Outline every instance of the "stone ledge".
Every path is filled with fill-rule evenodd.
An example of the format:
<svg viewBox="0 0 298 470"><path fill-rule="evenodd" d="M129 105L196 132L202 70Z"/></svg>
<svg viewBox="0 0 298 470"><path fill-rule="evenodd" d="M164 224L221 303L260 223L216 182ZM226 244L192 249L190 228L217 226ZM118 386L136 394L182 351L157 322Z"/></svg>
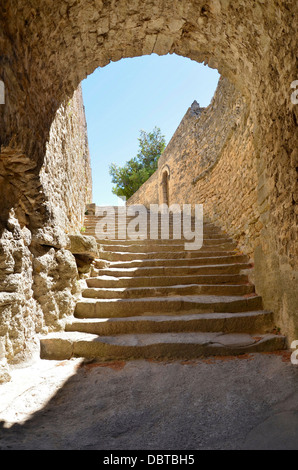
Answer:
<svg viewBox="0 0 298 470"><path fill-rule="evenodd" d="M80 275L90 274L91 266L95 259L98 258L98 248L97 243L95 238L91 236L82 235L76 234L78 235L69 235L70 243L70 247L69 249L74 256L76 260L77 268Z"/></svg>
<svg viewBox="0 0 298 470"><path fill-rule="evenodd" d="M84 255L94 259L98 257L98 250L97 243L95 238L91 236L81 235L69 235L70 242L70 246L69 249L73 255Z"/></svg>

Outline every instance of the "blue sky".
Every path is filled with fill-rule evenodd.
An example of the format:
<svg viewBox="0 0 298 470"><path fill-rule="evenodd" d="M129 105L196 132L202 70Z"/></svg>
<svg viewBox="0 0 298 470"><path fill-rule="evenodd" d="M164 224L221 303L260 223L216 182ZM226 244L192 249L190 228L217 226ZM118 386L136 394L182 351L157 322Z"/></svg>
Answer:
<svg viewBox="0 0 298 470"><path fill-rule="evenodd" d="M137 154L139 146L138 140L141 128L149 133L156 126L160 128L168 143L190 105L195 100L203 107L208 106L211 100L217 85L219 77L218 72L194 61L175 55L158 56L153 54L148 56L122 60L97 69L82 82L83 95L86 114L93 180L93 202L99 205L104 204L118 204L118 199L112 193L111 177L109 173L109 164L114 163L121 165Z"/></svg>

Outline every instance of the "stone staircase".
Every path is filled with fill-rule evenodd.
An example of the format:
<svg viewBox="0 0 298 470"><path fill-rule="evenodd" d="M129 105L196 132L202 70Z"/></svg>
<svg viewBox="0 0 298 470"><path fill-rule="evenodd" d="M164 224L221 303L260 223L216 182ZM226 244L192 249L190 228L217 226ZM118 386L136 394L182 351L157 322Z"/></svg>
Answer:
<svg viewBox="0 0 298 470"><path fill-rule="evenodd" d="M258 352L270 352L286 348L286 338L272 333L274 326L272 312L263 310L261 297L255 293L254 285L249 282L247 273L251 266L247 257L237 251L236 244L218 228L206 221L204 225L204 239L202 249L194 251L185 251L183 239L155 240L98 240L100 259L95 261L92 276L86 280L86 287L83 291L82 298L77 304L74 316L66 325L65 332L51 334L41 339L41 358L61 360L75 357L96 358L100 360L157 359L190 359L218 355L224 356ZM95 227L100 218L90 214L85 221L86 230L85 235L95 236ZM123 229L121 222L116 224L116 230ZM150 221L148 212L148 234L150 227ZM169 221L173 229L173 217Z"/></svg>

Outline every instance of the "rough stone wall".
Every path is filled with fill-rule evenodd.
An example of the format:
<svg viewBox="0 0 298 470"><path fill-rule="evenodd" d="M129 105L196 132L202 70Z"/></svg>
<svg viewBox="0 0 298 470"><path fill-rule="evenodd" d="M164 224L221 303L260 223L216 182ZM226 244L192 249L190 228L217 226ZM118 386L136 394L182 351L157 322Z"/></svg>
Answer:
<svg viewBox="0 0 298 470"><path fill-rule="evenodd" d="M259 219L256 188L257 178L252 137L252 126L248 118L249 107L245 100L226 79L221 78L218 87L209 108L201 109L197 105L190 107L168 146L159 161L159 179L161 188L163 167L168 167L170 172L169 183L169 204L179 203L203 204L205 214L233 236L239 242L239 248L252 256L261 226L257 223Z"/></svg>
<svg viewBox="0 0 298 470"><path fill-rule="evenodd" d="M201 108L196 101L188 110L159 160L157 172L129 199L128 204L135 203L145 204L148 208L151 203L162 203L162 176L165 170L168 174L169 204L204 204L204 214L229 232L239 243L239 247L252 256L261 225L254 226L259 219L256 194L257 175L254 163L254 155L251 128L248 118L249 107L242 96L228 80L221 77L217 89L210 105L206 108ZM158 197L156 197L156 182L158 178Z"/></svg>
<svg viewBox="0 0 298 470"><path fill-rule="evenodd" d="M63 328L66 317L73 313L76 298L80 292L77 267L75 259L71 252L65 249L43 245L33 241L32 234L26 227L21 227L12 209L7 224L1 233L0 244L0 382L9 378L9 365L29 360L34 353L38 351L37 334Z"/></svg>
<svg viewBox="0 0 298 470"><path fill-rule="evenodd" d="M31 345L27 347L27 343L32 339L33 334L41 328L42 320L36 313L36 307L33 297L33 279L32 256L29 248L31 241L31 232L24 227L22 230L19 224L13 213L11 213L7 226L1 233L0 246L0 359L0 365L4 368L7 360L10 362L17 362L25 357ZM0 366L0 382L2 375Z"/></svg>
<svg viewBox="0 0 298 470"><path fill-rule="evenodd" d="M143 204L149 207L150 203L156 203L156 180L158 179L159 196L158 203L162 204L162 176L165 169L169 176L169 204L203 204L204 215L220 226L237 241L239 250L248 254L256 268L251 272L251 276L264 300L265 307L274 311L277 324L290 338L294 337L297 326L297 275L294 264L294 257L288 248L292 242L293 253L297 252L297 221L294 213L287 219L280 217L284 224L281 233L285 245L283 258L279 258L276 247L279 240L270 240L268 226L272 220L268 203L268 182L264 175L264 168L260 170L260 161L254 145L254 124L250 116L250 102L242 96L228 80L221 77L218 87L210 105L204 109L195 102L188 110L160 159L155 177L145 183L127 203ZM295 181L288 174L288 183L294 194ZM267 248L267 259L262 252L262 245ZM265 244L263 238L265 234L269 234ZM275 245L275 250L269 247L273 241ZM282 277L287 270L287 278Z"/></svg>
<svg viewBox="0 0 298 470"><path fill-rule="evenodd" d="M72 233L79 232L83 226L85 205L92 202L92 180L90 159L87 135L87 128L81 86L79 86L71 99L62 104L57 112L56 117L51 127L49 139L46 148L46 153L40 176L44 191L49 201L56 220L61 227L65 227L67 233Z"/></svg>
<svg viewBox="0 0 298 470"><path fill-rule="evenodd" d="M28 218L18 219L14 208L10 208L6 223L2 220L0 242L0 382L9 379L9 365L27 360L38 350L37 334L62 329L67 317L73 313L76 301L81 291L76 260L72 253L67 234L79 233L83 224L85 205L92 199L92 183L86 124L81 88L79 87L69 101L61 105L53 122L46 148L45 160L40 172L38 186L48 214L48 223L34 230L30 230L25 224ZM4 196L8 198L10 188L3 183L1 188Z"/></svg>

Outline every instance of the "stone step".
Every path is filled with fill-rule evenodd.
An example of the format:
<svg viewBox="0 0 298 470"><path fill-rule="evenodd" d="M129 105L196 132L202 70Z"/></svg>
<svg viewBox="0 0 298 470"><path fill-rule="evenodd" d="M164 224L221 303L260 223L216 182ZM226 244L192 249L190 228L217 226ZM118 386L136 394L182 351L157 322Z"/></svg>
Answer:
<svg viewBox="0 0 298 470"><path fill-rule="evenodd" d="M120 239L119 237L115 238L108 236L105 238L97 238L97 243L100 244L133 244L137 242L142 244L151 243L158 243L162 242L167 243L172 243L176 241L183 244L188 241L183 235L179 236L181 234L175 234L177 238L173 238L173 235L170 231L169 236L171 237L167 240L165 237L163 240L161 232L158 232L158 238L153 238L148 231L146 239L142 239L132 240L127 234L127 238ZM212 240L227 241L231 243L234 241L231 238L223 234L213 233L203 233L204 239Z"/></svg>
<svg viewBox="0 0 298 470"><path fill-rule="evenodd" d="M239 295L245 295L254 293L254 286L249 284L245 285L207 285L191 284L189 285L182 285L160 286L148 287L148 286L129 288L91 288L89 287L83 290L82 294L83 298L112 299L130 299L144 297L172 296L183 295L181 296L190 295L226 295L230 296Z"/></svg>
<svg viewBox="0 0 298 470"><path fill-rule="evenodd" d="M85 216L84 220L87 222L96 222L104 220L104 221L113 222L115 219L115 222L124 223L125 219L125 215L115 213L111 215L97 216L95 215ZM147 222L156 221L156 218L159 222L163 221L167 221L168 216L166 214L160 215L158 217L147 214ZM126 219L130 221L135 219L135 220L139 219L139 215L137 214L130 215L126 214ZM219 228L204 217L203 220L203 225L215 227ZM170 223L176 222L180 217L176 214L174 218L170 213L169 218ZM191 217L191 222L194 223L199 220L194 217ZM181 216L181 224L183 224L183 216Z"/></svg>
<svg viewBox="0 0 298 470"><path fill-rule="evenodd" d="M102 209L100 210L108 209L112 209L116 210L121 209L127 206L121 205L115 205L99 204L100 205L94 204L96 210L97 209ZM137 205L132 206L132 207L136 207ZM131 206L126 205L128 206L126 207L131 207ZM92 204L91 204L92 206L94 205ZM148 208L147 210L149 211Z"/></svg>
<svg viewBox="0 0 298 470"><path fill-rule="evenodd" d="M167 224L172 225L179 225L179 220L171 217L167 218L167 217L162 218L160 217L157 219L148 217L143 220L136 216L126 216L126 222L124 217L115 215L115 217L97 217L91 218L85 216L84 223L90 225L95 225L99 223L102 225L110 225L114 224L123 225L127 225L133 222L133 225L137 225L139 223L150 225L163 225ZM191 219L191 221L187 220L184 225L182 216L180 226L186 225L185 226L189 225L192 227L201 224L200 220ZM203 227L221 230L221 228L207 221L203 220Z"/></svg>
<svg viewBox="0 0 298 470"><path fill-rule="evenodd" d="M84 227L90 230L94 230L98 228L105 231L110 232L115 230L117 234L119 228L121 231L125 231L129 226L133 231L138 230L138 224L129 224L131 223L123 224L115 222L107 222L103 224L98 222L91 223L89 222L84 222ZM170 224L156 224L152 225L154 234L157 231L162 233L162 228L164 231L164 227L169 227L169 231L173 233L173 228L175 228L175 233L179 233L180 229L176 230L177 225L169 223ZM222 235L226 235L225 232L215 227L208 225L203 225L203 233L208 233ZM145 224L141 226L144 231L150 232L151 224L147 222L147 227ZM190 226L192 231L195 231L195 229L201 227L198 223L197 225L194 224ZM183 234L183 226L181 226L181 230L181 234Z"/></svg>
<svg viewBox="0 0 298 470"><path fill-rule="evenodd" d="M106 220L99 219L95 219L91 220L87 219L84 219L85 226L95 227L99 222L103 226L119 226L124 227L129 225L129 224L137 226L139 222L136 220L134 221L134 217L127 219L126 224L124 220L118 220L116 216L115 219L104 219ZM179 225L177 222L170 219L169 222L166 220L162 221L160 218L157 222L155 220L151 222L150 219L147 219L147 227L154 226L158 225L160 227L169 225L171 227ZM221 228L216 226L212 224L203 222L203 229L209 229L224 232ZM181 227L183 228L183 226L187 227L189 226L193 228L196 226L202 225L198 222L192 221L190 225L189 223L185 224L181 223ZM135 223L131 224L132 220L133 222ZM145 220L144 226L146 222Z"/></svg>
<svg viewBox="0 0 298 470"><path fill-rule="evenodd" d="M230 284L235 285L248 283L248 276L244 274L222 274L218 275L201 275L169 276L171 277L163 276L126 277L100 276L86 279L87 286L91 288L129 288L131 287L154 286L188 285L196 283L201 284L206 284L210 285L215 284Z"/></svg>
<svg viewBox="0 0 298 470"><path fill-rule="evenodd" d="M135 214L139 212L139 209L134 207L133 209L131 206L126 206L126 209L127 217L134 216L133 217L137 216ZM150 216L155 217L158 215L158 217L165 216L164 212L158 211L151 212L150 209L147 209L147 216L150 217ZM86 214L85 217L88 218L99 218L106 217L109 215L105 215L94 213L96 214ZM118 208L113 207L111 208L106 208L106 206L104 207L100 207L99 210L105 210L103 211L109 210L113 210L115 214L118 214ZM125 210L125 206L121 206L120 209L120 214L121 214L126 211ZM177 216L177 212L174 212L170 211L169 214L170 217L173 217L173 214ZM207 222L211 223L209 217L205 215L204 220ZM141 208L140 208L142 212L146 213L146 212L142 206ZM128 214L132 211L133 211L133 215ZM190 217L195 218L194 214ZM182 209L182 205L180 205L181 210Z"/></svg>
<svg viewBox="0 0 298 470"><path fill-rule="evenodd" d="M112 215L102 215L104 216L89 215L85 216L85 221L89 221L91 222L95 221L97 222L102 220L103 219L107 220L108 221L113 221L115 217L115 220L119 220L117 219L120 217L121 222L124 218L124 217L122 213L120 213L118 217L118 212L114 212L114 216ZM130 215L126 214L126 219L129 220L133 220L138 215ZM148 219L148 214L147 217Z"/></svg>
<svg viewBox="0 0 298 470"><path fill-rule="evenodd" d="M184 243L182 244L173 243L169 245L165 243L166 244L150 244L148 241L148 244L142 244L142 245L135 243L136 244L126 245L120 244L114 245L100 244L100 250L104 251L108 251L116 253L119 252L128 252L137 253L141 250L143 252L162 252L170 250L173 251L183 251L183 247L186 250ZM204 240L203 246L201 248L197 248L193 245L195 249L187 250L188 251L198 252L204 249L211 251L213 250L218 251L229 251L234 250L237 248L236 244L228 243L217 243L219 244L211 243L206 244Z"/></svg>
<svg viewBox="0 0 298 470"><path fill-rule="evenodd" d="M251 268L248 257L239 252L236 244L224 231L212 224L205 217L203 227L203 245L200 249L186 250L185 244L195 240L175 239L174 220L170 215L170 239L163 239L161 217L159 213L158 240L149 239L152 222L148 211L147 222L147 240L118 239L120 234L125 232L128 225L136 216L127 217L125 221L104 216L104 222L113 223L116 231L113 239L97 239L100 258L93 263L92 273L97 276L86 279L87 288L83 290L81 300L77 302L73 318L67 322L63 333L54 333L41 338L41 358L61 360L76 357L103 360L156 359L192 359L217 355L223 356L286 349L286 342L283 336L271 334L274 322L273 312L263 311L262 298L255 293L253 285L248 282L247 270ZM85 216L85 235L97 236L96 225L103 217ZM193 217L192 230L196 227Z"/></svg>
<svg viewBox="0 0 298 470"><path fill-rule="evenodd" d="M137 242L143 242L161 243L171 243L175 242L182 243L192 242L194 239L189 240L182 236L177 235L173 236L173 234L169 233L169 236L159 233L153 238L150 233L147 233L145 237L134 239L128 235L125 236L115 233L108 235L104 238L94 231L87 230L81 233L86 236L90 236L94 237L99 245L104 244L124 244L129 243L133 244ZM221 242L228 241L227 237L221 236L216 235L218 234L211 234L211 235L204 233L203 236L204 239L210 239L208 240L216 239ZM230 243L234 243L231 240Z"/></svg>
<svg viewBox="0 0 298 470"><path fill-rule="evenodd" d="M109 223L102 227L97 227L98 222L94 223L83 223L86 230L95 232L96 228L105 229L104 231L109 234L115 232L118 236L118 230L121 233L127 233L128 224ZM203 233L206 234L227 236L227 234L219 229L208 225L209 226L203 226ZM154 228L154 234L157 230L157 233L162 233L162 226L158 225L157 227L153 226ZM149 236L150 230L151 225L147 223L147 227L143 227ZM174 225L170 223L168 226L169 228L169 232L173 234L173 229ZM196 226L192 225L190 230L195 231ZM138 229L134 226L130 226L134 231ZM181 229L181 233L183 236L183 226ZM180 233L180 229L178 232L175 229L175 233Z"/></svg>
<svg viewBox="0 0 298 470"><path fill-rule="evenodd" d="M103 226L106 225L113 225L126 226L129 224L136 225L140 223L148 226L152 225L160 225L158 226L166 225L175 226L179 225L179 221L170 217L169 220L167 218L161 219L159 216L158 220L153 218L151 221L150 217L144 220L139 220L139 218L134 216L127 216L126 222L123 217L114 216L116 217L92 218L85 218L83 222L87 225L94 226L99 223ZM192 227L198 226L201 222L192 218L191 222L187 221L185 225L182 218L181 223L181 227L190 225ZM203 227L220 230L222 229L208 222L203 222Z"/></svg>
<svg viewBox="0 0 298 470"><path fill-rule="evenodd" d="M157 259L145 260L123 261L116 261L110 262L109 268L129 268L140 267L169 266L182 266L197 265L195 266L204 265L222 264L241 263L247 263L248 259L246 255L232 255L234 256L208 257L193 258L175 259Z"/></svg>
<svg viewBox="0 0 298 470"><path fill-rule="evenodd" d="M41 350L40 354L42 359L66 360L74 357L95 358L104 360L161 359L176 359L184 360L212 356L240 355L248 353L269 352L285 349L285 337L275 335L260 335L256 337L246 334L200 333L170 333L142 334L111 336L100 336L87 333L73 332L64 332L62 333L53 333L40 339Z"/></svg>
<svg viewBox="0 0 298 470"><path fill-rule="evenodd" d="M93 229L85 228L84 235L92 236L96 238L99 243L120 243L129 241L134 242L132 235L136 238L136 241L140 241L145 240L154 242L170 240L172 242L176 240L184 242L189 240L182 234L178 233L174 233L174 234L170 231L167 233L159 231L155 234L151 234L149 231L139 234L129 234L126 232L118 232L117 229L108 233L104 232L104 235ZM214 239L218 239L225 240L229 238L225 235L212 232L203 231L203 238ZM191 235L195 235L193 231Z"/></svg>
<svg viewBox="0 0 298 470"><path fill-rule="evenodd" d="M180 332L209 332L261 334L271 332L273 321L273 313L268 311L252 311L254 312L234 313L224 313L194 314L178 316L164 315L126 317L95 319L73 319L66 324L65 330L82 332L105 336L124 334L138 334Z"/></svg>
<svg viewBox="0 0 298 470"><path fill-rule="evenodd" d="M147 313L154 315L165 314L180 315L190 313L225 313L227 312L232 313L249 311L262 309L262 301L261 297L254 295L250 297L236 296L190 295L186 296L154 297L127 299L83 299L78 302L75 309L75 316L78 318L100 318L139 315L143 315Z"/></svg>
<svg viewBox="0 0 298 470"><path fill-rule="evenodd" d="M129 225L134 219L134 217L129 218L128 217L126 223L123 219L119 220L116 216L115 219L111 218L103 220L101 219L84 219L85 226L95 227L99 222L103 226L110 226L112 225L124 227ZM169 222L165 219L164 221L160 219L157 222L153 219L152 223L148 217L147 222L147 227L150 227L153 223L153 226L157 225L160 227L167 225L171 227L178 225L177 222L170 219ZM210 229L224 232L221 228L212 224L203 222L203 229ZM181 227L190 225L193 229L195 226L199 226L199 222L195 222L194 219L190 224L186 224L181 223ZM132 225L137 225L139 221L135 220ZM146 222L145 220L144 226Z"/></svg>
<svg viewBox="0 0 298 470"><path fill-rule="evenodd" d="M93 215L89 215L85 216L84 220L88 222L89 221L100 221L104 219L106 221L113 222L115 218L117 222L119 218L121 223L125 220L125 216L123 213L117 214L119 213L114 212L114 214L106 214L102 216ZM156 218L156 215L152 215L149 213L147 213L147 220L149 224L151 220L155 221L157 219L160 221L163 220L167 220L167 214L160 214ZM126 218L127 220L131 220L139 218L139 215L137 214L130 215L126 213ZM216 226L209 221L205 216L203 219L203 224L205 225ZM174 220L178 220L178 216L176 213L174 218L172 214L169 214L169 219L171 223ZM190 218L193 224L197 219L193 216ZM181 221L183 224L183 214L181 217Z"/></svg>
<svg viewBox="0 0 298 470"><path fill-rule="evenodd" d="M112 248L114 246L120 246L129 247L133 245L137 245L141 247L145 246L162 246L166 245L167 247L172 246L176 246L184 247L185 243L191 242L194 240L178 239L148 239L126 240L101 240L97 239L97 244L104 247L108 246ZM204 237L203 244L207 245L230 244L234 243L232 239L227 237L215 238L208 238Z"/></svg>
<svg viewBox="0 0 298 470"><path fill-rule="evenodd" d="M168 266L146 267L124 268L105 268L98 270L100 276L105 275L117 277L136 276L167 276L169 277L177 275L181 276L190 275L206 275L229 274L239 274L241 270L248 269L252 266L248 263L231 263L231 264L192 266Z"/></svg>
<svg viewBox="0 0 298 470"><path fill-rule="evenodd" d="M100 260L115 261L128 261L153 260L165 260L169 259L184 260L188 260L194 258L199 259L197 258L203 257L203 258L220 256L234 256L239 254L235 251L207 251L203 249L199 251L192 251L188 250L172 252L168 251L156 253L157 252L138 253L116 252L118 253L108 252L100 252Z"/></svg>

